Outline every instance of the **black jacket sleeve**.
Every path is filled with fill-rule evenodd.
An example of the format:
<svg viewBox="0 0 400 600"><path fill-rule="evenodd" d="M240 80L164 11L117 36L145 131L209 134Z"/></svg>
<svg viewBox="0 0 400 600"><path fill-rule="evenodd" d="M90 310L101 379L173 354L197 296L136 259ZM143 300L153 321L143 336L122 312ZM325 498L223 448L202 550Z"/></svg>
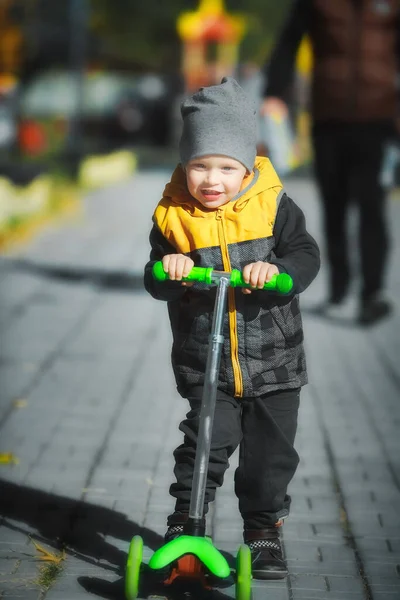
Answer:
<svg viewBox="0 0 400 600"><path fill-rule="evenodd" d="M274 251L275 257L270 262L277 265L280 271L288 273L292 277L294 284L293 293L301 293L307 288L317 275L320 267L320 254L318 246L316 242L306 229L305 217L301 209L285 193L281 199L276 217L274 228L274 235L276 244Z"/></svg>
<svg viewBox="0 0 400 600"><path fill-rule="evenodd" d="M287 94L293 80L294 68L296 55L303 35L307 33L309 26L311 7L310 0L295 0L290 13L285 23L282 31L275 46L270 59L263 69L266 76L266 86L264 92L264 97L271 96L278 97L287 101Z"/></svg>
<svg viewBox="0 0 400 600"><path fill-rule="evenodd" d="M164 237L157 227L154 224L150 234L151 253L150 251L150 261L145 265L144 274L144 285L146 290L156 299L167 301L178 300L188 289L178 281L171 281L159 282L155 280L152 274L152 269L155 262L161 260L166 254L175 254L176 250Z"/></svg>

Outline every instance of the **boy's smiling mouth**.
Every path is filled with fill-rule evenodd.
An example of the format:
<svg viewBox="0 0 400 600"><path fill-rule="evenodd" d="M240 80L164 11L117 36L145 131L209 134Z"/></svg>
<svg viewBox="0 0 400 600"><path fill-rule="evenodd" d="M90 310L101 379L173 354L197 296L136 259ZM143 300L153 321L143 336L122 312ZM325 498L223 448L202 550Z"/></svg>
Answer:
<svg viewBox="0 0 400 600"><path fill-rule="evenodd" d="M201 190L202 195L205 197L216 197L222 194L222 192L221 191L213 190L208 190L204 189L206 190Z"/></svg>

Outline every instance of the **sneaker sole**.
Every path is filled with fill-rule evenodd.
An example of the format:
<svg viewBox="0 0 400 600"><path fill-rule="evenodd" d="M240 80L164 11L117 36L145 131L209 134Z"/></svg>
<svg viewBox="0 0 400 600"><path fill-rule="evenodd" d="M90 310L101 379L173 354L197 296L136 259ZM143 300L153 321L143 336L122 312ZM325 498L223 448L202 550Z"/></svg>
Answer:
<svg viewBox="0 0 400 600"><path fill-rule="evenodd" d="M283 579L288 576L288 571L267 571L269 572L253 570L252 573L253 578L260 580L274 580Z"/></svg>

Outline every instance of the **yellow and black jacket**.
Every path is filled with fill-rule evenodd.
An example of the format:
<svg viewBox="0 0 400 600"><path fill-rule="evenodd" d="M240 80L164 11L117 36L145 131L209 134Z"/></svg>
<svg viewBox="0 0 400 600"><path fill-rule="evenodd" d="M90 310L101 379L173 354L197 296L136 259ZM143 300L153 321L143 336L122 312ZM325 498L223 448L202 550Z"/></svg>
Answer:
<svg viewBox="0 0 400 600"><path fill-rule="evenodd" d="M150 236L151 250L150 259L145 268L145 287L153 297L167 301L173 336L172 362L179 392L185 397L191 387L203 384L216 290L201 284L185 287L178 282L155 282L151 273L152 265L166 254L181 253L190 256L196 265L228 271L234 268L242 270L246 264L258 261L266 261L276 264L281 272L287 272L292 276L295 285L294 294L285 297L258 290L246 296L238 289L230 288L224 331L225 338L219 376L219 389L237 397L258 396L274 390L300 387L307 382L302 327L298 296L317 275L320 263L318 245L307 232L303 212L283 191L281 183L268 159L257 157L254 172L244 179L241 192L227 204L215 210L206 209L188 193L184 171L178 165L153 216L153 226Z"/></svg>

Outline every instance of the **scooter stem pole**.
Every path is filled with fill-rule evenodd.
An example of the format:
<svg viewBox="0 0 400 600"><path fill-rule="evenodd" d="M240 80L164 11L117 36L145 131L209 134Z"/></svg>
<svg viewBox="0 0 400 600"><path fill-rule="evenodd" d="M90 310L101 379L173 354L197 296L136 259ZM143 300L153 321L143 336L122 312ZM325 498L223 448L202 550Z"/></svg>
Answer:
<svg viewBox="0 0 400 600"><path fill-rule="evenodd" d="M219 369L222 349L224 340L223 333L223 327L229 282L228 278L224 277L218 280L218 285L208 352L202 401L193 479L189 512L189 517L196 520L203 518L205 493L214 416L216 400Z"/></svg>

